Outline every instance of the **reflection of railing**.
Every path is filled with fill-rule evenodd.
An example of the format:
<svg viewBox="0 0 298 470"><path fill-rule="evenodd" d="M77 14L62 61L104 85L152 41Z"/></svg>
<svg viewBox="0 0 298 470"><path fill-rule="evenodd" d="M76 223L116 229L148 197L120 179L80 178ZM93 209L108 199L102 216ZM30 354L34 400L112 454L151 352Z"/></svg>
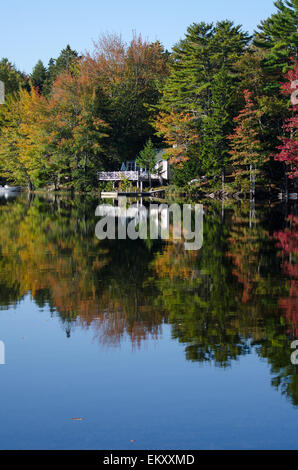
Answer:
<svg viewBox="0 0 298 470"><path fill-rule="evenodd" d="M98 172L98 179L101 180L107 181L108 180L113 181L111 180L118 181L124 179L128 179L132 181L141 181L148 180L149 178L148 172L130 171L117 171L115 172ZM153 179L157 179L159 175L151 175L152 180Z"/></svg>

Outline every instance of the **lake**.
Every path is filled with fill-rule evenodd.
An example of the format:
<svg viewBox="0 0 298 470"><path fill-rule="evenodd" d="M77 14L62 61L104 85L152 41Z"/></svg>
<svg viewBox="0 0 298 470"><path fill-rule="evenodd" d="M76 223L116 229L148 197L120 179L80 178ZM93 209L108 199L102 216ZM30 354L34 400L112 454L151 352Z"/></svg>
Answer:
<svg viewBox="0 0 298 470"><path fill-rule="evenodd" d="M298 338L298 290L297 207L293 204L265 203L260 206L241 201L204 203L204 240L201 250L187 251L180 240L99 240L95 235L95 208L103 202L91 197L42 196L22 194L15 198L0 198L0 337L2 344L0 423L0 449L298 449L298 372L292 343Z"/></svg>

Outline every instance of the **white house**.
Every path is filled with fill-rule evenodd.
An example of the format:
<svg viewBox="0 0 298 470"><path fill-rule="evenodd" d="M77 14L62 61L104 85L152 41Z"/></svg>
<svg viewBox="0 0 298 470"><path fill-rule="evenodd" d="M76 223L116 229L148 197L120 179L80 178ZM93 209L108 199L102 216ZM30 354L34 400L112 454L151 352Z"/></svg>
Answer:
<svg viewBox="0 0 298 470"><path fill-rule="evenodd" d="M149 174L147 170L137 167L136 159L122 163L120 171L108 172L98 172L98 179L101 181L119 181L125 178L131 181L138 181L143 182L149 180ZM167 149L157 149L156 152L156 162L155 169L158 170L151 174L151 180L159 180L161 185L162 184L169 181L169 162L163 158L164 155Z"/></svg>

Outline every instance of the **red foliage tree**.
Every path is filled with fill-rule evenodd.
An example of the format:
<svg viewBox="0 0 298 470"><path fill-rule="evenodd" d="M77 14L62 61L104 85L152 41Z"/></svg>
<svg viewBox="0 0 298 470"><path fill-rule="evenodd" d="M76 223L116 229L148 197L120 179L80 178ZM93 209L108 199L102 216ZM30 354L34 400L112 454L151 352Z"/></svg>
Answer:
<svg viewBox="0 0 298 470"><path fill-rule="evenodd" d="M295 91L298 86L298 61L295 61L293 69L289 70L285 77L287 79L286 83L282 85L282 93L291 96L291 104L290 108L292 111L292 116L285 121L283 128L285 132L286 136L280 137L282 145L278 146L279 153L275 156L275 160L283 162L287 165L287 174L290 179L298 177L298 119L297 112L298 108L297 91Z"/></svg>

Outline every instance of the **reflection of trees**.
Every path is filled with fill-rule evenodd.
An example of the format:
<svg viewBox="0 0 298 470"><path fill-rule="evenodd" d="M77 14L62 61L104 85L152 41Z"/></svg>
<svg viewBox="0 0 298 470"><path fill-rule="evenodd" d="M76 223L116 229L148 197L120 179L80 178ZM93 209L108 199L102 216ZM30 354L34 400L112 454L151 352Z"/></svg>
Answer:
<svg viewBox="0 0 298 470"><path fill-rule="evenodd" d="M264 325L266 318L276 314L276 300L272 295L272 291L280 292L280 284L275 277L276 271L271 262L273 244L268 243L267 231L262 228L261 224L253 223L249 207L242 205L226 212L226 224L222 223L221 209L209 207L207 216L204 221L204 240L203 249L199 252L185 252L182 245L176 244L168 245L166 249L156 257L153 263L158 277L157 285L161 293L159 299L169 316L170 321L173 325L173 335L186 345L187 358L196 361L213 360L217 366L226 366L241 355L248 353L251 347L249 337L257 341L265 336Z"/></svg>
<svg viewBox="0 0 298 470"><path fill-rule="evenodd" d="M186 349L187 358L194 361L214 360L216 364L223 366L228 365L231 360L246 352L248 348L247 342L241 338L239 330L233 325L236 320L237 305L231 291L233 287L233 277L231 271L231 263L224 254L227 249L227 226L223 225L220 217L215 211L210 211L204 222L204 242L203 249L198 252L185 252L182 244L169 244L163 252L156 257L153 263L156 270L158 288L161 292L159 299L163 307L169 314L169 319L173 326L173 336L182 342L187 344Z"/></svg>
<svg viewBox="0 0 298 470"><path fill-rule="evenodd" d="M233 273L237 278L242 286L242 307L247 310L246 314L251 316L255 325L261 326L257 335L253 328L251 332L252 343L256 348L259 355L267 360L271 368L273 386L280 389L283 394L292 400L293 404L298 405L298 377L295 366L290 363L291 347L291 337L289 333L293 330L297 316L297 285L293 279L288 284L284 277L285 274L292 276L296 273L294 256L297 255L297 233L294 216L289 218L292 223L291 227L276 233L271 237L268 231L264 229L264 224L268 219L268 214L264 215L259 211L261 219L257 220L251 209L247 210L243 207L234 212L230 241L231 245L228 254L233 261L234 267ZM283 251L280 260L276 253L276 239L279 241L278 245ZM286 320L280 314L282 309L287 311ZM289 290L289 296L285 299L285 293ZM271 217L277 214L271 213Z"/></svg>
<svg viewBox="0 0 298 470"><path fill-rule="evenodd" d="M249 208L245 205L236 208L233 215L231 227L229 235L229 250L226 255L231 258L233 263L233 274L243 287L239 303L245 303L249 302L251 295L255 290L255 286L259 284L262 278L262 264L265 260L262 257L262 253L260 248L264 242L268 237L268 233L265 232L260 222L255 215L255 210Z"/></svg>
<svg viewBox="0 0 298 470"><path fill-rule="evenodd" d="M171 324L173 337L185 345L187 359L193 361L211 361L221 367L227 367L235 360L255 348L260 356L269 362L273 376L272 385L278 388L298 405L298 383L295 368L290 362L290 343L297 331L297 275L297 219L289 217L288 226L279 231L284 219L278 208L254 209L243 203L225 210L215 204L205 208L203 248L199 251L185 251L184 243L172 240L164 244L135 241L99 241L95 236L94 231L97 220L94 215L95 207L93 200L57 198L50 202L36 197L31 201L24 197L0 205L0 301L3 309L17 302L29 292L38 306L42 308L46 305L58 313L68 336L74 323L84 328L93 327L96 336L103 343L118 344L127 334L135 346L150 336L158 337L163 321Z"/></svg>
<svg viewBox="0 0 298 470"><path fill-rule="evenodd" d="M287 218L288 225L285 229L275 233L274 238L278 241L277 245L281 250L280 256L282 260L282 268L285 274L289 279L287 284L288 292L288 296L280 300L280 307L284 310L287 321L289 322L292 328L293 335L298 339L298 217L293 215L292 215Z"/></svg>
<svg viewBox="0 0 298 470"><path fill-rule="evenodd" d="M106 243L101 242L102 246L108 246L110 259L108 264L101 271L99 280L102 291L100 296L101 314L96 318L97 334L103 342L119 342L126 330L134 343L138 343L142 340L147 338L148 334L157 337L160 332L161 325L165 315L161 309L152 302L156 291L152 285L144 286L145 282L149 275L148 266L152 257L152 253L148 251L142 241L110 241ZM83 319L88 322L94 320L91 318Z"/></svg>
<svg viewBox="0 0 298 470"><path fill-rule="evenodd" d="M287 219L287 226L282 230L275 232L273 237L277 242L277 246L280 250L279 256L281 261L281 267L285 275L288 279L285 284L285 288L283 294L278 302L281 309L284 313L286 322L281 317L281 324L285 324L287 335L284 334L284 328L279 327L280 333L277 339L278 343L278 348L276 342L266 341L262 346L261 355L268 358L271 368L271 372L276 375L272 380L272 384L291 400L296 405L298 405L298 379L297 366L292 365L289 360L291 352L291 343L293 339L298 339L298 312L297 308L298 302L298 265L297 261L298 251L298 233L297 229L298 223L298 217L294 215L290 215Z"/></svg>
<svg viewBox="0 0 298 470"><path fill-rule="evenodd" d="M287 333L288 327L280 315L278 300L286 292L286 288L279 260L276 256L276 243L269 234L275 226L271 224L274 216L278 224L282 219L273 208L268 211L256 210L245 203L225 212L226 223L222 225L222 214L214 208L210 210L204 221L204 245L200 252L185 252L179 243L168 244L164 250L156 256L152 264L156 271L156 283L160 294L157 300L168 313L173 330L173 336L186 345L186 358L195 361L212 361L219 366L226 366L241 355L248 353L253 346L260 356L267 359L273 375L272 386L278 386L296 404L298 400L298 384L296 380L295 369L290 362L290 339Z"/></svg>
<svg viewBox="0 0 298 470"><path fill-rule="evenodd" d="M47 304L58 312L68 332L73 319L85 326L94 325L101 338L110 341L119 341L126 331L136 343L150 333L156 335L163 315L157 310L153 311L150 304L150 293L142 288L143 279L147 272L144 268L147 258L152 256L143 244L133 244L133 249L128 243L109 245L99 241L94 234L95 221L93 205L79 201L60 201L50 204L36 197L30 204L23 198L1 207L0 220L0 274L1 304L5 307L13 302L19 301L28 291L40 308ZM142 264L135 261L142 259Z"/></svg>

